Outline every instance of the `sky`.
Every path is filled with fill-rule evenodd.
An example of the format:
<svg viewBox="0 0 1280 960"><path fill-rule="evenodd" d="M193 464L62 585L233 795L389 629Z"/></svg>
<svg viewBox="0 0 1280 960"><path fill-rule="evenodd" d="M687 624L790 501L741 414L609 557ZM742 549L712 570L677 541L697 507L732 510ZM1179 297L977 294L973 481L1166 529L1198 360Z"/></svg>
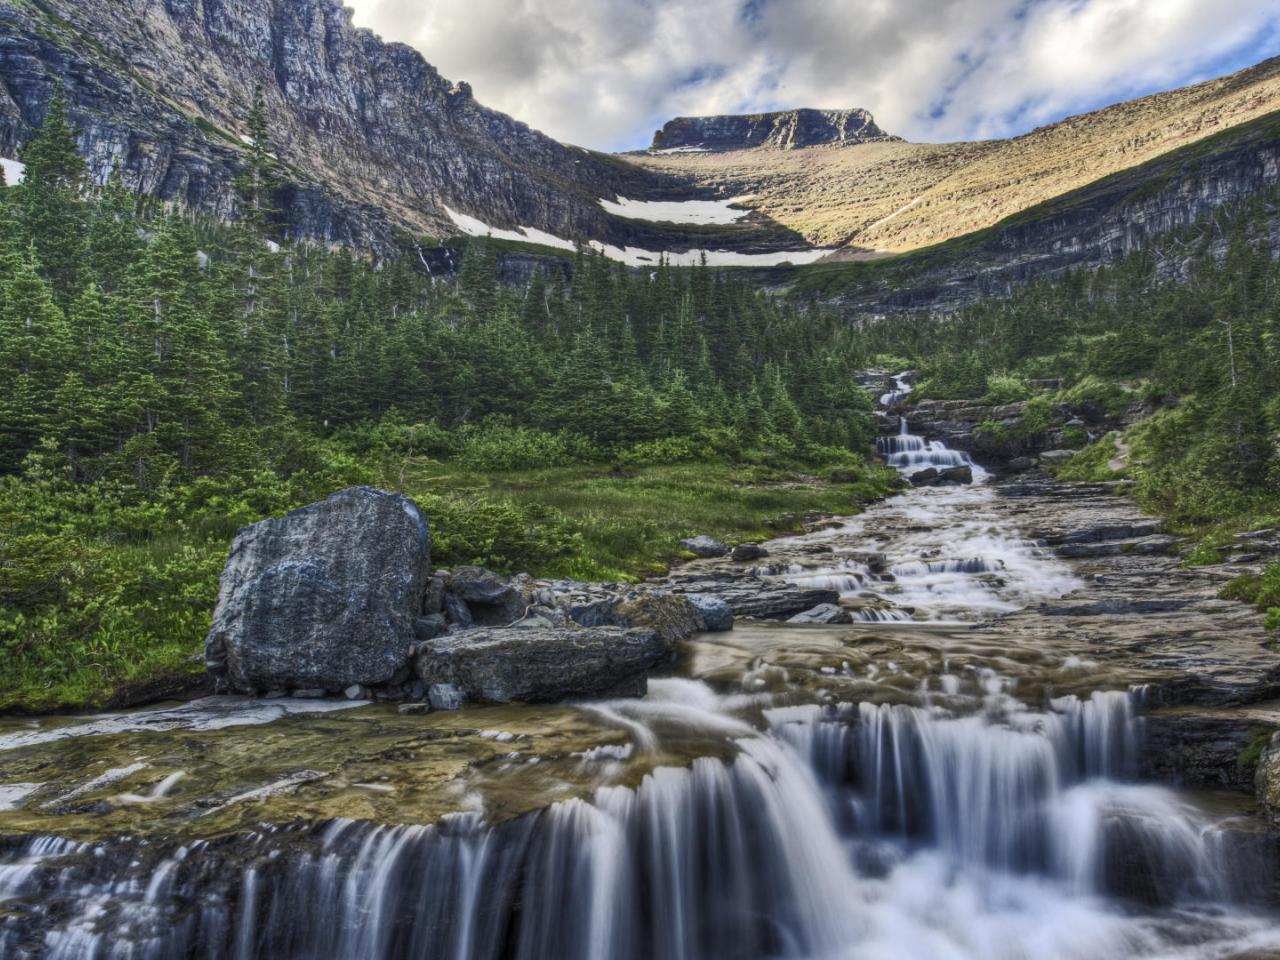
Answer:
<svg viewBox="0 0 1280 960"><path fill-rule="evenodd" d="M389 39L412 44L449 79L470 82L478 99L566 142L608 151L648 147L654 130L675 116L754 112L801 107L869 109L885 131L923 142L1004 137L1111 103L1221 75L1280 53L1280 0L346 0L355 10L355 21Z"/></svg>

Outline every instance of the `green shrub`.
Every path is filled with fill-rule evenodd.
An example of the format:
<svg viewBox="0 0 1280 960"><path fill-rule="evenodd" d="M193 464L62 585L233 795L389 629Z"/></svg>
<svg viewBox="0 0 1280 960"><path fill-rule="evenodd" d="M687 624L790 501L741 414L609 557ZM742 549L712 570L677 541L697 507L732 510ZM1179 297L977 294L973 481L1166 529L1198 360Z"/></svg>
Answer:
<svg viewBox="0 0 1280 960"><path fill-rule="evenodd" d="M1032 390L1019 378L1003 374L993 374L986 379L986 392L982 399L984 403L1002 405L1025 400L1032 396Z"/></svg>
<svg viewBox="0 0 1280 960"><path fill-rule="evenodd" d="M1103 380L1093 375L1088 375L1074 385L1059 392L1057 398L1059 402L1071 407L1079 407L1089 404L1099 404L1111 413L1119 413L1131 402L1132 396L1126 389L1114 382Z"/></svg>
<svg viewBox="0 0 1280 960"><path fill-rule="evenodd" d="M470 469L484 471L517 470L565 465L579 460L590 446L587 442L576 443L570 435L549 433L532 428L492 424L483 426L463 428L459 433L460 451L456 461Z"/></svg>

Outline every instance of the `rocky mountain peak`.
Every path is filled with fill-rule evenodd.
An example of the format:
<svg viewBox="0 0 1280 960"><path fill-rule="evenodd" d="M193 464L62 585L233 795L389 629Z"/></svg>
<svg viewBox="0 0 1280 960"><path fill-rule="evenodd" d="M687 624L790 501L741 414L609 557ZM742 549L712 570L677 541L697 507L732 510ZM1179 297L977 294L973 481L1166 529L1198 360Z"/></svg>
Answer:
<svg viewBox="0 0 1280 960"><path fill-rule="evenodd" d="M785 149L831 144L849 144L902 139L888 134L877 125L872 115L864 109L824 110L802 108L787 111L745 115L725 115L698 117L682 117L671 120L655 133L652 150L696 149L709 150L731 150L767 146Z"/></svg>

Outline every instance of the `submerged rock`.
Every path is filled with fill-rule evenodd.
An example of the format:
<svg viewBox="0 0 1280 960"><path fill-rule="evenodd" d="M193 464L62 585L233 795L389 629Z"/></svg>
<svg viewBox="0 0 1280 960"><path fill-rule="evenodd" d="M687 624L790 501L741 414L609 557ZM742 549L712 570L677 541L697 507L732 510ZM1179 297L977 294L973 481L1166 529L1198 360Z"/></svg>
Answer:
<svg viewBox="0 0 1280 960"><path fill-rule="evenodd" d="M238 532L221 578L219 598L206 644L206 667L235 691L251 692L282 688L338 692L353 685L376 686L389 682L408 662L430 564L431 539L427 522L411 499L362 486L337 493L323 501L248 527Z"/></svg>
<svg viewBox="0 0 1280 960"><path fill-rule="evenodd" d="M940 471L936 468L930 467L925 469L911 474L908 479L911 484L916 487L927 486L935 486L941 482L941 478Z"/></svg>
<svg viewBox="0 0 1280 960"><path fill-rule="evenodd" d="M430 704L438 709L456 709L464 702L498 704L517 702L551 702L574 697L642 696L646 692L648 672L668 657L670 647L655 630L612 627L569 627L547 629L483 628L438 638L420 646L416 659L416 673L428 685Z"/></svg>

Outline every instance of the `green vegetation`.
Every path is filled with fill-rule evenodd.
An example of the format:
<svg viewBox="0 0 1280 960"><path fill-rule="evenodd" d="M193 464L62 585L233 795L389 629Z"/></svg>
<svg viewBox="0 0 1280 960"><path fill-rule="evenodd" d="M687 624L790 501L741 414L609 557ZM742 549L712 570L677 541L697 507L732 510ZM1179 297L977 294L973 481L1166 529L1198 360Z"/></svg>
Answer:
<svg viewBox="0 0 1280 960"><path fill-rule="evenodd" d="M776 303L728 275L703 269L630 271L586 254L575 257L573 281L535 271L521 288L500 285L493 244L471 240L456 284L438 283L409 256L368 264L347 253L288 244L274 208L280 180L259 101L250 110L238 223L228 228L146 208L115 179L101 190L89 190L60 98L27 152L25 183L0 190L0 554L0 708L35 709L103 704L118 688L195 674L228 545L237 528L363 482L407 492L423 503L436 533L436 560L593 578L635 578L676 557L679 538L699 532L745 540L788 528L809 512L846 512L891 489L892 474L868 466L863 454L872 439L871 402L852 377L868 361L863 338L830 314Z"/></svg>
<svg viewBox="0 0 1280 960"><path fill-rule="evenodd" d="M1234 599L1246 601L1267 612L1267 625L1269 629L1280 629L1280 564L1272 564L1265 569L1261 575L1245 575L1235 579L1222 590L1221 595L1223 599Z"/></svg>

